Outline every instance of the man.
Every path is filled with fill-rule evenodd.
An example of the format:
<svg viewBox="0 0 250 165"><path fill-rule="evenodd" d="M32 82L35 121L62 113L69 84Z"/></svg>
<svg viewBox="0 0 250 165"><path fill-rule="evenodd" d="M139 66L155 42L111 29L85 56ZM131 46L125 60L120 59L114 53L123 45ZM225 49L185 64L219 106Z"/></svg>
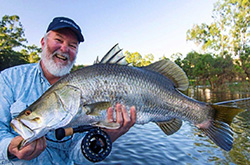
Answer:
<svg viewBox="0 0 250 165"><path fill-rule="evenodd" d="M58 81L61 77L69 73L76 59L79 43L84 41L84 39L79 26L71 19L63 17L55 17L48 27L47 32L41 40L42 51L41 60L38 64L29 64L13 67L5 70L0 73L0 111L0 163L28 164L32 163L37 164L67 164L80 163L85 160L82 154L81 156L80 146L83 135L81 134L75 134L72 139L68 139L61 143L58 143L48 139L54 139L53 135L49 133L46 136L36 140L35 141L19 150L18 146L21 142L24 139L16 133L9 125L10 121L24 109L34 102L37 99L53 84ZM116 107L116 120L113 117L113 108L108 108L107 112L108 120L111 122L117 121L122 126L118 129L114 130L105 130L110 136L113 142L119 137L125 133L134 125L136 118L135 108L131 106L131 116L129 116L124 106L117 104Z"/></svg>

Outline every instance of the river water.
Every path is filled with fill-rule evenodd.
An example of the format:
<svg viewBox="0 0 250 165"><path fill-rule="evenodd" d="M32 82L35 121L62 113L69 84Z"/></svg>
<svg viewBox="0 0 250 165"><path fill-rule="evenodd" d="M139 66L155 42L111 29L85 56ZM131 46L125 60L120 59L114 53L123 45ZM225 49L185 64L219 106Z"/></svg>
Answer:
<svg viewBox="0 0 250 165"><path fill-rule="evenodd" d="M128 133L121 137L113 144L113 148L111 154L103 161L96 164L154 164L152 165L163 164L177 165L184 164L226 164L250 164L250 107L250 101L243 101L233 105L229 104L231 106L236 106L247 110L235 117L231 126L234 132L234 143L232 151L227 152L221 149L217 146L206 136L194 126L188 122L184 122L180 130L176 133L170 136L165 135L156 124L152 123L141 125L135 125ZM213 92L208 88L190 88L186 94L195 99L208 102L218 102L250 97L250 90L236 91L225 90L222 92Z"/></svg>

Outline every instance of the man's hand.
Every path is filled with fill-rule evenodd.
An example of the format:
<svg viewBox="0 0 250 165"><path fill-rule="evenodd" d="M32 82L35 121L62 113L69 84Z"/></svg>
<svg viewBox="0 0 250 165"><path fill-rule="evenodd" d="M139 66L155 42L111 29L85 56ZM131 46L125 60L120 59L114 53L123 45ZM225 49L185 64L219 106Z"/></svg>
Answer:
<svg viewBox="0 0 250 165"><path fill-rule="evenodd" d="M136 120L136 111L134 106L131 107L130 112L130 117L129 115L125 107L126 106L120 105L122 104L117 104L115 108L116 112L116 122L120 124L120 127L117 129L105 129L105 130L109 135L113 143L117 138L118 138L124 134L135 124ZM107 117L108 121L113 122L114 122L113 112L113 108L111 106L107 111Z"/></svg>
<svg viewBox="0 0 250 165"><path fill-rule="evenodd" d="M9 154L16 156L19 159L30 160L36 158L38 156L45 150L46 146L46 141L45 137L42 137L36 140L19 150L18 147L21 142L24 139L20 136L16 136L18 137L13 138L8 148Z"/></svg>

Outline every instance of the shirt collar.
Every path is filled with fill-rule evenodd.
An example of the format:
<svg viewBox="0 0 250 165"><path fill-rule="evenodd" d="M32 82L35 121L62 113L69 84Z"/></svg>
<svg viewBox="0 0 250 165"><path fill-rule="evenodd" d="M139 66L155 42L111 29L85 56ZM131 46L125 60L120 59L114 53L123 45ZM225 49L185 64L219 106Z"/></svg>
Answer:
<svg viewBox="0 0 250 165"><path fill-rule="evenodd" d="M41 65L41 59L38 64L37 62L37 66L38 72L41 78L42 82L46 82L49 86L50 84L44 75Z"/></svg>

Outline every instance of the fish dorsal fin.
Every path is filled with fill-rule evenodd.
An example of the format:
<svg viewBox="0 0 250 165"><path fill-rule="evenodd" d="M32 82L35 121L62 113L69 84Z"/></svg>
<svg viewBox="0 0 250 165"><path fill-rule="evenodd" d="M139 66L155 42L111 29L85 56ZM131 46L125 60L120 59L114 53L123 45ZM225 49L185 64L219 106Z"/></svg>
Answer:
<svg viewBox="0 0 250 165"><path fill-rule="evenodd" d="M164 59L149 65L144 68L146 68L150 70L152 70L161 74L165 76L174 82L175 85L177 89L182 90L180 91L184 91L188 88L189 84L189 81L186 75L186 74L178 65L171 61L166 59Z"/></svg>
<svg viewBox="0 0 250 165"><path fill-rule="evenodd" d="M176 132L180 129L182 125L182 121L179 119L175 118L173 119L169 120L171 121L163 122L156 122L156 123L162 130L166 135L170 135L175 133Z"/></svg>
<svg viewBox="0 0 250 165"><path fill-rule="evenodd" d="M95 63L104 63L116 64L123 65L128 65L127 61L126 61L125 57L122 52L122 49L119 48L118 43L112 47L104 56L101 60L100 62L99 61L97 56L97 61L96 59Z"/></svg>

